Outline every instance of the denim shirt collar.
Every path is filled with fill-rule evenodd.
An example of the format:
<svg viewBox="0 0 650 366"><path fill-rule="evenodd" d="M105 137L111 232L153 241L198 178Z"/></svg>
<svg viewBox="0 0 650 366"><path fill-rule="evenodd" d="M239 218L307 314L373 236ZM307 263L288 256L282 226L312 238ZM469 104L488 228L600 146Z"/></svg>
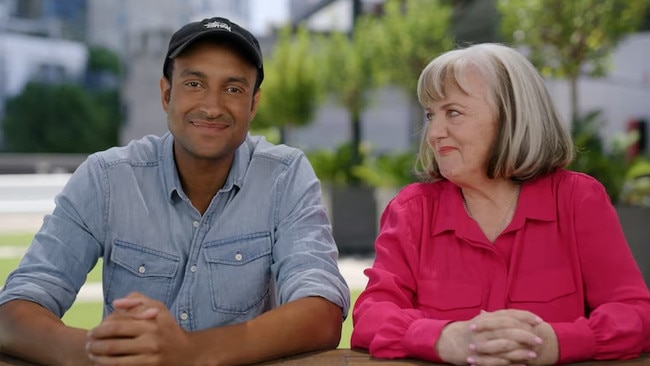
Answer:
<svg viewBox="0 0 650 366"><path fill-rule="evenodd" d="M162 147L160 151L160 160L163 166L162 173L164 175L165 189L170 200L173 200L174 192L181 198L185 200L188 199L183 190L179 175L175 163L173 149L174 138L169 131L163 137ZM246 172L248 168L251 156L249 144L251 142L250 135L247 135L246 139L236 150L232 165L226 181L220 191L224 192L232 190L234 187L241 188Z"/></svg>

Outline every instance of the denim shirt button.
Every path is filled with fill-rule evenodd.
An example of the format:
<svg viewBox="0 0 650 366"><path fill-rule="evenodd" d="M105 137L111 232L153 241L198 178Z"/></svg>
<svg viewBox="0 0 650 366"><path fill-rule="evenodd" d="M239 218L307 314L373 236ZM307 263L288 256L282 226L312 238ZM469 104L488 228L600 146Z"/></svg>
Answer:
<svg viewBox="0 0 650 366"><path fill-rule="evenodd" d="M138 268L138 272L142 274L145 273L146 269L144 265L142 265Z"/></svg>
<svg viewBox="0 0 650 366"><path fill-rule="evenodd" d="M201 225L200 224L198 221L194 221L193 224L194 227L197 228Z"/></svg>
<svg viewBox="0 0 650 366"><path fill-rule="evenodd" d="M243 257L240 253L238 253L235 255L235 259L238 261L241 261Z"/></svg>
<svg viewBox="0 0 650 366"><path fill-rule="evenodd" d="M190 271L192 272L196 272L197 268L194 264L192 267L191 265Z"/></svg>
<svg viewBox="0 0 650 366"><path fill-rule="evenodd" d="M186 312L182 312L180 316L181 320L187 320L188 318L188 314Z"/></svg>

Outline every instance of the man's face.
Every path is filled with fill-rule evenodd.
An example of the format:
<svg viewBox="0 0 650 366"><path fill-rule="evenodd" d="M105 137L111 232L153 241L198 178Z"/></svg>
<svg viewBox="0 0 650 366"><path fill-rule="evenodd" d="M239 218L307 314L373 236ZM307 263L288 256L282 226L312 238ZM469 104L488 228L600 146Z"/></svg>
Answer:
<svg viewBox="0 0 650 366"><path fill-rule="evenodd" d="M260 94L259 90L255 92L254 87L258 70L248 61L226 46L206 42L197 44L173 60L174 64L171 83L163 77L160 83L163 108L167 114L168 126L175 139L174 151L177 165L201 161L230 162L238 146L244 141L251 121L255 115Z"/></svg>

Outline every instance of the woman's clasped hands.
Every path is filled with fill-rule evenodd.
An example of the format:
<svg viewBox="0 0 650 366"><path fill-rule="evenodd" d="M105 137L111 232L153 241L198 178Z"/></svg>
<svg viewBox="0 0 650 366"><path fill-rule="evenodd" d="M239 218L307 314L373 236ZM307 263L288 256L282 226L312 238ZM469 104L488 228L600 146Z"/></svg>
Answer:
<svg viewBox="0 0 650 366"><path fill-rule="evenodd" d="M558 348L556 335L551 326L533 313L526 311L509 309L492 312L483 311L475 317L467 321L459 321L450 323L444 328L436 345L438 354L444 361L458 365L465 364L481 366L520 365L541 365L554 364L558 358Z"/></svg>

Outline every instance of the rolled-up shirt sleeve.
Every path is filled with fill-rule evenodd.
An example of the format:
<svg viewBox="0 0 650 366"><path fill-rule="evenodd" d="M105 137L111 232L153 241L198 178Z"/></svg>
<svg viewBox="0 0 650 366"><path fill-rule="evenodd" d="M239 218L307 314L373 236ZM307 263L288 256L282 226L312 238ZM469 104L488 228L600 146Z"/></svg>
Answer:
<svg viewBox="0 0 650 366"><path fill-rule="evenodd" d="M92 154L88 160L79 166L59 194L55 197L55 208L51 214L46 215L42 226L35 236L26 253L21 260L19 267L10 274L0 295L0 304L19 299L31 301L39 304L61 318L72 305L81 287L86 280L87 274L94 267L102 253L102 247L104 228L105 208L107 196L101 170Z"/></svg>
<svg viewBox="0 0 650 366"><path fill-rule="evenodd" d="M346 317L350 306L350 291L338 267L338 250L331 233L331 225L322 202L320 183L307 159L302 152L295 151L285 171L279 177L280 183L276 185L278 192L273 192L277 198L277 208L273 215L276 229L273 251L274 263L272 267L278 293L278 300L280 304L310 296L322 297L341 307L343 316Z"/></svg>

